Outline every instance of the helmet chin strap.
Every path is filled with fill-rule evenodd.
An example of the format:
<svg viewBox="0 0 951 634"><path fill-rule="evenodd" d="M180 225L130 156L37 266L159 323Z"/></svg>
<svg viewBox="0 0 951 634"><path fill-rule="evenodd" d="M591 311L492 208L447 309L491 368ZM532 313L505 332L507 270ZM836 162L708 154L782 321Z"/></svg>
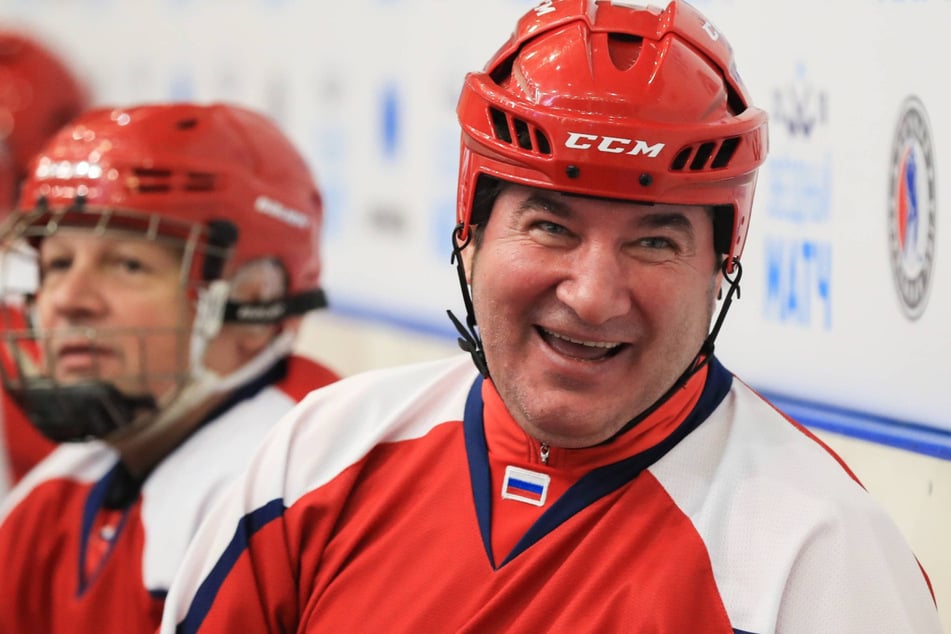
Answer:
<svg viewBox="0 0 951 634"><path fill-rule="evenodd" d="M478 331L462 257L460 252L468 245L472 238L473 232L470 227L462 244L458 244L456 238L461 237L465 225L458 223L452 233L452 252L451 261L456 267L466 312L466 326L464 326L451 310L447 310L447 314L460 335L457 341L460 348L471 355L475 365L484 378L489 378L489 372L486 361L482 341Z"/></svg>
<svg viewBox="0 0 951 634"><path fill-rule="evenodd" d="M721 271L729 286L714 325L691 363L670 388L666 391L651 405L627 423L616 433L601 444L609 443L632 428L640 422L649 416L664 404L698 372L712 360L715 347L715 342L735 295L738 300L740 296L740 282L742 274L742 266L737 258L723 260L721 264ZM722 298L722 287L718 296Z"/></svg>
<svg viewBox="0 0 951 634"><path fill-rule="evenodd" d="M222 375L206 367L203 360L208 344L221 330L232 284L224 280L215 280L200 294L192 331L190 351L190 373L185 385L174 395L166 406L161 408L149 426L156 431L175 422L211 397L228 392L248 383L259 377L292 351L295 338L293 332L285 331L280 333L250 360L229 374Z"/></svg>
<svg viewBox="0 0 951 634"><path fill-rule="evenodd" d="M294 335L290 332L282 332L252 359L230 374L222 375L211 370L199 363L193 367L189 380L167 405L159 410L152 422L148 423L149 428L155 433L179 420L211 397L228 392L254 380L263 374L281 359L291 352L294 342Z"/></svg>

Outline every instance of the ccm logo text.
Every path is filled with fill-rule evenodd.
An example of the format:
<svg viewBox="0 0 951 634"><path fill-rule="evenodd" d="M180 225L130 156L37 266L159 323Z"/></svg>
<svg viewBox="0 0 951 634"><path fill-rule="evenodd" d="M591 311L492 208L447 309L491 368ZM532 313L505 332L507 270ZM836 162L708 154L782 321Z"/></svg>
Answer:
<svg viewBox="0 0 951 634"><path fill-rule="evenodd" d="M574 132L570 132L565 146L569 148L583 150L595 149L600 152L616 154L639 155L645 155L655 159L665 147L664 143L651 144L643 140L635 140L619 137L603 136Z"/></svg>

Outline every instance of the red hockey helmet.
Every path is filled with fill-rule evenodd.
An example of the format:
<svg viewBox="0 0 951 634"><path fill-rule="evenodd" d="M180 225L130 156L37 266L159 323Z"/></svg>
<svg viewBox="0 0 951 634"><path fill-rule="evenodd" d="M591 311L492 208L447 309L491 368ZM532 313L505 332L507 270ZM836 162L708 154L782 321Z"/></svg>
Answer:
<svg viewBox="0 0 951 634"><path fill-rule="evenodd" d="M146 363L122 375L59 383L46 350L58 330L33 327L20 331L4 328L2 334L14 363L0 364L6 390L16 398L37 427L55 441L105 437L131 426L167 424L214 393L236 388L266 370L275 359L291 350L293 329L284 330L249 362L223 376L204 367L204 352L223 322L271 324L325 305L318 285L320 273L319 242L322 220L322 201L309 167L287 137L267 117L235 105L157 104L115 109L102 108L86 111L54 135L32 162L18 204L0 237L0 248L34 247L64 226L136 237L171 245L180 251L183 273L179 281L194 302L194 315L181 312L178 325L166 329L83 327L78 335L91 341L137 336L144 351L147 337L162 331L172 335L187 354L178 359L175 372L152 374ZM283 267L287 283L283 297L249 301L231 298L231 282L245 263L277 260ZM26 255L36 255L37 249L22 248ZM35 347L45 354L28 355Z"/></svg>
<svg viewBox="0 0 951 634"><path fill-rule="evenodd" d="M17 185L26 175L29 161L43 146L49 137L86 107L88 98L86 89L61 60L49 50L23 34L0 30L0 212L5 214L15 203Z"/></svg>
<svg viewBox="0 0 951 634"><path fill-rule="evenodd" d="M323 214L321 198L310 169L290 140L265 116L232 104L158 104L119 109L100 108L88 111L60 131L34 160L28 177L24 182L17 212L28 222L46 222L35 210L39 204L51 210L72 208L79 199L84 210L115 210L163 221L151 231L178 233L183 226L207 226L225 221L238 230L230 261L233 268L256 259L277 258L288 273L289 295L316 289L320 274L320 235ZM83 214L76 213L67 221L82 223Z"/></svg>
<svg viewBox="0 0 951 634"><path fill-rule="evenodd" d="M467 75L457 109L462 131L457 213L464 240L471 222L473 199L480 175L551 190L632 201L708 205L716 208L715 241L718 251L739 258L747 235L757 169L767 154L767 116L754 106L736 71L730 45L706 18L682 0L674 0L664 10L632 6L601 0L546 0L522 16L513 34L482 71Z"/></svg>

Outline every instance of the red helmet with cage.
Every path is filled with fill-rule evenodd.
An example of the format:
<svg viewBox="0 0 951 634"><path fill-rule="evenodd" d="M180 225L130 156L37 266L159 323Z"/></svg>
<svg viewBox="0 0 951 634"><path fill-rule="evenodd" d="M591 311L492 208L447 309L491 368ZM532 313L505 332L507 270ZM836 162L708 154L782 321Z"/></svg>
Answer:
<svg viewBox="0 0 951 634"><path fill-rule="evenodd" d="M60 382L48 353L30 359L28 346L35 343L44 351L59 330L70 331L71 324L47 330L34 326L24 331L3 330L14 364L0 364L5 387L26 410L31 422L56 441L108 436L124 428L167 424L214 393L233 389L263 372L281 356L290 353L294 328L282 329L250 360L223 376L203 366L208 343L216 337L223 322L272 325L325 304L318 284L320 275L319 240L322 222L321 198L309 167L288 138L265 116L232 104L165 104L85 111L53 136L32 162L18 204L0 237L0 247L20 248L24 255L39 255L36 246L64 226L158 242L179 250L183 271L179 281L193 303L194 312L181 312L177 326L164 328L188 354L178 359L175 372L152 375L147 363L124 374ZM232 284L250 263L279 261L286 281L282 296L250 301L232 295ZM116 341L127 335L137 337L142 348L157 329L97 327L85 323L79 335L87 341ZM41 304L44 291L42 279L36 296Z"/></svg>
<svg viewBox="0 0 951 634"><path fill-rule="evenodd" d="M264 115L230 104L158 104L119 109L100 108L88 111L60 131L34 160L28 178L24 181L17 213L27 216L41 205L51 210L69 208L81 198L84 208L135 212L166 222L162 227L207 225L223 221L231 223L238 233L230 258L232 269L255 259L277 258L288 273L288 295L315 290L321 271L319 247L323 213L321 197L310 169L290 140Z"/></svg>
<svg viewBox="0 0 951 634"><path fill-rule="evenodd" d="M663 10L597 0L546 0L523 16L509 40L492 58L483 71L467 75L457 109L462 135L457 217L464 240L471 224L481 221L471 217L477 182L482 175L540 188L631 201L707 205L715 207L715 241L718 249L732 258L740 256L746 238L757 170L767 154L767 116L755 107L738 76L729 44L704 16L682 0L674 0Z"/></svg>
<svg viewBox="0 0 951 634"><path fill-rule="evenodd" d="M13 206L17 191L17 185L26 174L29 161L43 146L49 137L86 107L88 99L86 88L54 53L34 40L20 33L0 30L0 211L5 212Z"/></svg>

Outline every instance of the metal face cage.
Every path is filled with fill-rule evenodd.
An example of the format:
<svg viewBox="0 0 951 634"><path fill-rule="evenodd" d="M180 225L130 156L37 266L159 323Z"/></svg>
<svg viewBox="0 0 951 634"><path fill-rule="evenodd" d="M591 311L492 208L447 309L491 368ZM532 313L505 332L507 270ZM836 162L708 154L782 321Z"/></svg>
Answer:
<svg viewBox="0 0 951 634"><path fill-rule="evenodd" d="M206 225L175 220L152 213L97 208L83 205L81 200L67 209L50 210L42 202L33 210L10 217L0 231L0 373L5 389L43 433L55 441L73 441L109 435L119 430L145 424L176 400L190 380L208 342L219 330L229 289L220 278L237 234L227 223ZM180 255L178 312L175 325L167 328L72 326L44 329L35 318L35 298L44 288L38 259L40 243L62 230L83 230L94 236L141 240L167 246ZM104 373L96 361L85 377L65 379L58 373L55 350L64 341L79 348L98 349L136 348L135 363L120 363L121 370ZM167 370L150 370L149 355L158 351L173 358Z"/></svg>

